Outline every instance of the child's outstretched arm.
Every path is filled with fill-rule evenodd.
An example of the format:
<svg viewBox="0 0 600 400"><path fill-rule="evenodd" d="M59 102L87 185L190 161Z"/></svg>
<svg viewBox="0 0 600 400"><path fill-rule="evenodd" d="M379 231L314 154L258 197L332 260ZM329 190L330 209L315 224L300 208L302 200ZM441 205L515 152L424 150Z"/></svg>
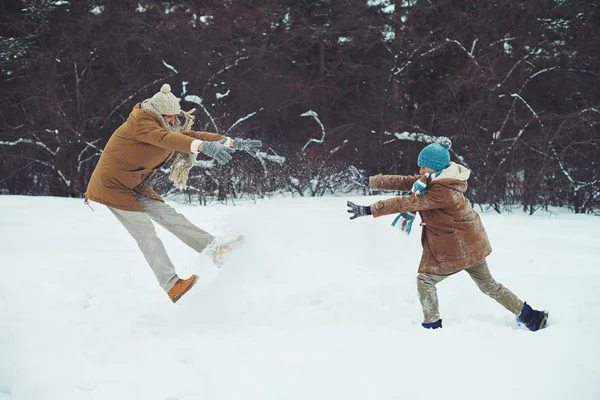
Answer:
<svg viewBox="0 0 600 400"><path fill-rule="evenodd" d="M410 191L413 185L420 177L419 175L410 176L396 175L386 175L378 174L378 175L369 177L369 185L371 189L376 190L400 191L405 192Z"/></svg>
<svg viewBox="0 0 600 400"><path fill-rule="evenodd" d="M376 218L381 216L406 212L415 212L435 209L448 207L453 204L450 191L441 187L441 191L436 188L429 188L426 194L401 196L378 201L370 206L371 215Z"/></svg>

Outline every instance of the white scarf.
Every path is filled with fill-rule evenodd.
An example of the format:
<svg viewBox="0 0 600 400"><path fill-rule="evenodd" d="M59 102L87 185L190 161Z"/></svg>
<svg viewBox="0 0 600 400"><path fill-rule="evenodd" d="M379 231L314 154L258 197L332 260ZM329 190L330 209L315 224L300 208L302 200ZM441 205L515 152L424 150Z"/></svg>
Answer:
<svg viewBox="0 0 600 400"><path fill-rule="evenodd" d="M190 170L194 165L194 163L197 155L183 152L176 152L173 162L171 173L169 174L169 178L178 189L186 189ZM144 100L141 105L141 108L151 112L158 117L161 124L167 131L174 132L186 135L190 131L194 121L194 116L192 115L195 111L195 108L188 111L181 111L180 115L176 118L174 126L165 121L161 114L156 110L148 100ZM179 118L180 116L184 118L183 125Z"/></svg>

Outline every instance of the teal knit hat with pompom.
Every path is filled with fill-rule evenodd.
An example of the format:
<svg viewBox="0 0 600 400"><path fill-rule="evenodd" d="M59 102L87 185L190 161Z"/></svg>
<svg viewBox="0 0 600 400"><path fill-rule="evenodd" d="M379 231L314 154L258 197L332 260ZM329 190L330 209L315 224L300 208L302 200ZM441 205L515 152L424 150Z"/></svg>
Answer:
<svg viewBox="0 0 600 400"><path fill-rule="evenodd" d="M439 137L436 142L425 147L420 153L418 157L418 166L428 168L436 171L440 171L448 167L450 163L450 157L449 150L452 144L450 139L446 137Z"/></svg>

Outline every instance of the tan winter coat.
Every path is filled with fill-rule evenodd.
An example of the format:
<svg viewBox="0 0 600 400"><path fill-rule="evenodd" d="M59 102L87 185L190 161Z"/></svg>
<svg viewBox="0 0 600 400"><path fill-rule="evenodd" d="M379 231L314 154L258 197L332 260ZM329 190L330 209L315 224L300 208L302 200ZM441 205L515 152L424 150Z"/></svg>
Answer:
<svg viewBox="0 0 600 400"><path fill-rule="evenodd" d="M128 118L113 134L109 140L89 181L85 197L90 200L118 209L128 211L143 211L142 204L136 199L136 193L140 193L155 199L162 201L161 197L145 183L156 171L167 163L176 152L191 153L191 143L195 138L205 141L220 141L225 136L206 132L188 131L193 137L167 131L156 116L152 112L142 109L138 103L133 109Z"/></svg>
<svg viewBox="0 0 600 400"><path fill-rule="evenodd" d="M416 196L412 194L379 201L370 206L374 217L405 212L419 212L423 223L421 238L423 252L419 268L419 273L446 274L457 271L481 261L491 253L491 247L485 230L479 216L464 195L470 171L459 164L453 163L439 175L428 182L426 194ZM385 176L381 175L370 177L370 188L377 190L388 190L408 192L414 183L421 176Z"/></svg>

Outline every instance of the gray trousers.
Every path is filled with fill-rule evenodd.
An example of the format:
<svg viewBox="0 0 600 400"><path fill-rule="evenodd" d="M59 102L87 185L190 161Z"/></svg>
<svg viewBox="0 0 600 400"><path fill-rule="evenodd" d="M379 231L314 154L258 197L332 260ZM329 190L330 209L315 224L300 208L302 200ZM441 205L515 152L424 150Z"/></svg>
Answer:
<svg viewBox="0 0 600 400"><path fill-rule="evenodd" d="M136 241L146 260L152 269L161 287L167 292L172 288L178 278L175 268L168 255L162 242L156 234L155 228L151 219L170 232L186 244L198 252L202 252L213 240L213 236L194 225L180 213L166 203L138 194L138 199L142 204L144 212L125 211L109 207L111 211L124 226L130 234Z"/></svg>
<svg viewBox="0 0 600 400"><path fill-rule="evenodd" d="M517 315L522 311L524 304L519 298L508 289L501 284L495 281L490 272L485 259L464 269L477 285L481 291L498 302L515 315ZM424 315L424 323L433 323L440 319L437 291L435 285L450 276L455 274L459 271L446 275L441 275L420 273L417 278L417 288Z"/></svg>

